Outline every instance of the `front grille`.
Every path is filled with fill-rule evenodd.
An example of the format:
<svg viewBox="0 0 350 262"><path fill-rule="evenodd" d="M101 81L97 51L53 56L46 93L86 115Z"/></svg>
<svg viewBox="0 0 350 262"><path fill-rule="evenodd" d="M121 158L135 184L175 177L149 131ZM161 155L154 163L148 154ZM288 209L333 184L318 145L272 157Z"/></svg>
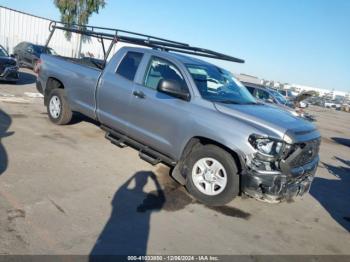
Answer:
<svg viewBox="0 0 350 262"><path fill-rule="evenodd" d="M1 65L0 66L0 75L2 75L5 69L5 66Z"/></svg>
<svg viewBox="0 0 350 262"><path fill-rule="evenodd" d="M287 159L287 161L290 160L290 166L293 167L303 166L304 165L311 162L318 154L319 152L320 143L320 139L316 139L300 144L296 145L296 149L294 151Z"/></svg>

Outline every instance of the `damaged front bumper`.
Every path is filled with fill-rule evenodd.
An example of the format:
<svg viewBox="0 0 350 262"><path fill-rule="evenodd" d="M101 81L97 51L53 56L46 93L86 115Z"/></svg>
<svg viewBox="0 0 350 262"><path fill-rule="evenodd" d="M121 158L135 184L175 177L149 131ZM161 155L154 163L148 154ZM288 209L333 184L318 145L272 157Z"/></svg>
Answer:
<svg viewBox="0 0 350 262"><path fill-rule="evenodd" d="M268 171L250 170L242 176L242 184L244 193L257 199L273 203L285 200L290 200L298 196L302 196L309 191L312 182L315 175L319 160L318 155L310 162L302 166L289 169L283 172L279 171Z"/></svg>

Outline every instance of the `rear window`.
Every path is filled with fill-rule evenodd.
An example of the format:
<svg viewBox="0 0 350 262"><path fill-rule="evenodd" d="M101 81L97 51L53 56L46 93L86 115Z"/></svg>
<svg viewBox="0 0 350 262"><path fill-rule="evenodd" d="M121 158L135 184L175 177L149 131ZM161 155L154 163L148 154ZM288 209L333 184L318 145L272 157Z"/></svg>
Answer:
<svg viewBox="0 0 350 262"><path fill-rule="evenodd" d="M118 74L122 76L131 81L133 81L139 65L142 59L143 55L142 53L134 52L128 52L123 59L120 64L116 72Z"/></svg>

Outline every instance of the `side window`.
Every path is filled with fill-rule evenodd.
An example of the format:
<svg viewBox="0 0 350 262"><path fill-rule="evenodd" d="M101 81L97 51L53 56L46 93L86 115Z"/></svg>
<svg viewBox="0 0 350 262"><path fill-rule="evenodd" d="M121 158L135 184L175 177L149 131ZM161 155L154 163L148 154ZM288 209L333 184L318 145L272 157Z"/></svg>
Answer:
<svg viewBox="0 0 350 262"><path fill-rule="evenodd" d="M130 51L125 55L123 59L119 65L117 70L116 73L122 76L131 81L133 81L139 65L142 59L143 55L142 53L136 52L132 52Z"/></svg>
<svg viewBox="0 0 350 262"><path fill-rule="evenodd" d="M161 79L170 80L178 82L181 86L186 87L186 83L183 77L177 67L170 62L160 58L154 57L151 60L145 79L144 84L145 86L156 90L159 82Z"/></svg>
<svg viewBox="0 0 350 262"><path fill-rule="evenodd" d="M254 88L249 86L246 86L247 89L253 96L254 92Z"/></svg>

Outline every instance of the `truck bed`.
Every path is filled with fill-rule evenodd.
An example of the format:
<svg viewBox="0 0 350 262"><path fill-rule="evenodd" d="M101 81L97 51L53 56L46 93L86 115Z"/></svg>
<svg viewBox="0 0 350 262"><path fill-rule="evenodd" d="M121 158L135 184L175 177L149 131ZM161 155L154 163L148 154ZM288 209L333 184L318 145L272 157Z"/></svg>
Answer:
<svg viewBox="0 0 350 262"><path fill-rule="evenodd" d="M80 112L92 118L95 118L95 92L97 83L102 71L99 64L97 63L98 61L87 58L79 59L44 54L40 56L42 61L41 66L41 72L38 76L38 80L41 82L44 92L49 77L57 80L62 83L66 91L69 102L72 109Z"/></svg>
<svg viewBox="0 0 350 262"><path fill-rule="evenodd" d="M76 63L83 66L91 67L96 69L103 70L104 66L104 62L103 60L89 57L79 58L74 58L62 56L55 56L57 57L71 62Z"/></svg>

